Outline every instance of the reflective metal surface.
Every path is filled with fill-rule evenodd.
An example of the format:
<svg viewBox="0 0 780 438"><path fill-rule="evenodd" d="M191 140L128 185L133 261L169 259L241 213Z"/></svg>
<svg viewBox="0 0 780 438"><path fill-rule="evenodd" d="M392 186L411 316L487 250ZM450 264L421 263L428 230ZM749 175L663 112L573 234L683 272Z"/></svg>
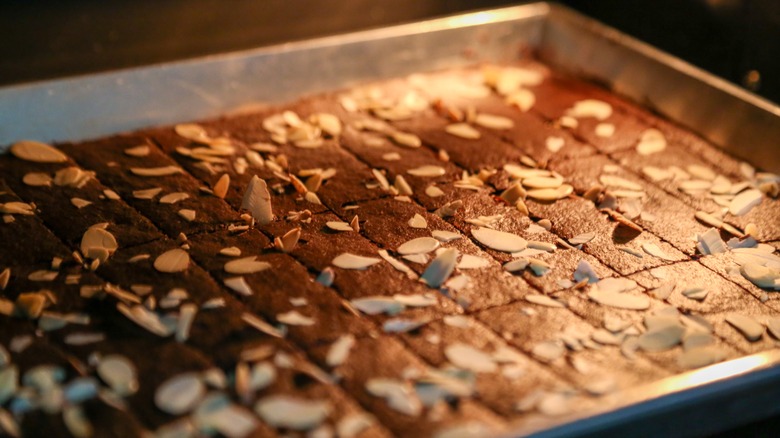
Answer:
<svg viewBox="0 0 780 438"><path fill-rule="evenodd" d="M79 140L145 127L210 117L255 104L285 101L309 93L344 87L359 82L442 68L467 65L479 60L512 61L521 49L535 49L545 63L602 81L625 95L694 130L729 151L767 169L780 171L780 108L688 64L560 6L540 3L463 15L400 26L118 72L0 88L0 146L25 138L47 141ZM517 435L539 431L540 436L564 436L627 432L660 436L696 424L702 434L780 413L780 377L780 351L772 351L719 364L604 398L598 410L555 419L541 424L524 425Z"/></svg>

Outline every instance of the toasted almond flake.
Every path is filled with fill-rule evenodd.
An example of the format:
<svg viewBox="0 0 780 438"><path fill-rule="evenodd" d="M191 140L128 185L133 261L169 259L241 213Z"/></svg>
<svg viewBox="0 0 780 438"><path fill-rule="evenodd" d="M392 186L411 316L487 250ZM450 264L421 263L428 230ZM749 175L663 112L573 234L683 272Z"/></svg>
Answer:
<svg viewBox="0 0 780 438"><path fill-rule="evenodd" d="M382 261L381 259L372 257L366 257L348 253L342 253L332 260L332 264L337 267L344 269L357 270L363 270Z"/></svg>
<svg viewBox="0 0 780 438"><path fill-rule="evenodd" d="M455 343L448 346L444 349L444 353L450 363L457 367L477 373L488 373L497 371L498 367L491 356L469 345L461 343Z"/></svg>
<svg viewBox="0 0 780 438"><path fill-rule="evenodd" d="M177 375L167 380L160 385L155 392L154 401L156 406L163 411L172 415L179 415L184 414L193 410L206 394L206 388L201 379L196 373L189 372Z"/></svg>
<svg viewBox="0 0 780 438"><path fill-rule="evenodd" d="M158 201L162 204L174 204L181 201L188 199L190 197L189 194L182 192L175 192L173 193L167 194L161 197Z"/></svg>
<svg viewBox="0 0 780 438"><path fill-rule="evenodd" d="M186 139L201 143L209 142L210 138L203 127L199 125L189 123L191 124L179 124L174 127L175 132L180 136Z"/></svg>
<svg viewBox="0 0 780 438"><path fill-rule="evenodd" d="M259 331L274 337L282 338L284 334L274 327L269 324L265 321L254 315L249 313L243 313L241 317L244 322L251 326Z"/></svg>
<svg viewBox="0 0 780 438"><path fill-rule="evenodd" d="M648 254L663 260L670 261L674 261L675 259L664 252L656 243L647 242L642 244L642 249Z"/></svg>
<svg viewBox="0 0 780 438"><path fill-rule="evenodd" d="M337 231L350 232L354 231L352 227L348 223L339 221L330 221L326 222L326 227L332 230Z"/></svg>
<svg viewBox="0 0 780 438"><path fill-rule="evenodd" d="M536 101L535 94L534 96L533 92L527 89L520 89L507 95L505 100L507 104L516 106L518 108L523 112L529 111L534 105Z"/></svg>
<svg viewBox="0 0 780 438"><path fill-rule="evenodd" d="M374 177L378 182L381 189L385 191L390 191L390 185L385 174L381 170L377 169L370 169Z"/></svg>
<svg viewBox="0 0 780 438"><path fill-rule="evenodd" d="M303 315L296 310L292 310L287 312L278 314L276 318L279 322L287 325L300 326L310 326L315 324L315 320L313 318Z"/></svg>
<svg viewBox="0 0 780 438"><path fill-rule="evenodd" d="M525 259L519 258L506 263L503 266L504 269L509 272L518 272L524 270L530 264L529 260Z"/></svg>
<svg viewBox="0 0 780 438"><path fill-rule="evenodd" d="M165 252L156 258L153 264L154 267L157 271L165 273L176 273L186 271L189 267L190 258L188 253L181 249L177 248Z"/></svg>
<svg viewBox="0 0 780 438"><path fill-rule="evenodd" d="M219 198L224 199L227 193L230 183L230 175L226 173L221 176L213 187L213 194Z"/></svg>
<svg viewBox="0 0 780 438"><path fill-rule="evenodd" d="M433 185L426 187L425 194L428 196L432 198L441 197L439 196L443 196L446 194L438 187Z"/></svg>
<svg viewBox="0 0 780 438"><path fill-rule="evenodd" d="M392 379L382 378L371 378L366 383L366 389L371 395L384 398L389 407L403 414L416 417L422 412L423 407L413 388L407 383Z"/></svg>
<svg viewBox="0 0 780 438"><path fill-rule="evenodd" d="M400 154L396 152L392 152L390 153L386 153L382 155L383 160L390 161L397 161L402 159L400 158L402 158Z"/></svg>
<svg viewBox="0 0 780 438"><path fill-rule="evenodd" d="M688 287L681 291L682 295L688 298L695 300L700 301L704 300L709 293L708 289L701 287Z"/></svg>
<svg viewBox="0 0 780 438"><path fill-rule="evenodd" d="M405 172L411 175L421 177L433 177L445 175L446 171L443 167L439 166L431 165L424 165L417 168L410 169Z"/></svg>
<svg viewBox="0 0 780 438"><path fill-rule="evenodd" d="M152 333L162 337L166 337L172 334L172 329L165 325L158 315L141 305L128 306L121 302L117 304L117 310L129 319L141 327Z"/></svg>
<svg viewBox="0 0 780 438"><path fill-rule="evenodd" d="M681 342L686 329L682 325L676 324L668 324L647 332L639 336L638 341L638 346L642 349L649 352L659 352L668 350L673 348Z"/></svg>
<svg viewBox="0 0 780 438"><path fill-rule="evenodd" d="M502 130L510 129L514 127L514 121L506 117L488 114L481 113L476 116L474 123L483 127L491 129Z"/></svg>
<svg viewBox="0 0 780 438"><path fill-rule="evenodd" d="M451 248L443 250L426 269L421 276L421 280L429 286L434 288L438 288L445 283L455 269L457 262L458 252L454 249Z"/></svg>
<svg viewBox="0 0 780 438"><path fill-rule="evenodd" d="M479 269L484 268L490 266L490 261L486 258L468 254L462 254L460 261L457 265L457 268L461 270L475 269Z"/></svg>
<svg viewBox="0 0 780 438"><path fill-rule="evenodd" d="M529 294L524 297L526 301L536 304L548 307L553 307L562 308L566 306L562 303L546 295L533 294Z"/></svg>
<svg viewBox="0 0 780 438"><path fill-rule="evenodd" d="M287 253L292 252L295 248L300 238L301 234L301 227L296 227L286 233L281 237L276 237L274 241L275 247L283 252Z"/></svg>
<svg viewBox="0 0 780 438"><path fill-rule="evenodd" d="M635 295L616 292L608 290L602 290L596 287L591 289L588 293L588 297L592 300L600 304L611 307L633 310L644 310L650 308L650 302L649 298L643 295Z"/></svg>
<svg viewBox="0 0 780 438"><path fill-rule="evenodd" d="M610 123L598 123L595 128L595 132L596 136L603 138L608 138L613 136L615 132L615 125Z"/></svg>
<svg viewBox="0 0 780 438"><path fill-rule="evenodd" d="M99 259L107 259L107 256L111 254L118 249L118 244L114 236L109 232L101 228L91 227L83 234L80 246L81 253L88 258Z"/></svg>
<svg viewBox="0 0 780 438"><path fill-rule="evenodd" d="M244 195L241 207L243 209L249 210L253 217L259 225L264 226L271 222L274 218L271 203L271 197L266 182L255 175L250 181Z"/></svg>
<svg viewBox="0 0 780 438"><path fill-rule="evenodd" d="M546 148L551 152L556 153L562 149L565 145L565 139L561 137L557 137L551 136L546 139L545 144Z"/></svg>
<svg viewBox="0 0 780 438"><path fill-rule="evenodd" d="M427 228L427 222L424 217L417 213L415 213L415 215L407 222L410 227L419 229L423 229Z"/></svg>
<svg viewBox="0 0 780 438"><path fill-rule="evenodd" d="M177 166L162 166L164 167L148 168L130 168L130 171L134 174L139 176L150 177L168 176L176 174L183 172L181 168Z"/></svg>
<svg viewBox="0 0 780 438"><path fill-rule="evenodd" d="M344 363L347 360L349 353L354 346L356 341L354 336L350 334L346 334L341 336L332 344L327 353L326 358L326 364L332 368L337 367Z"/></svg>
<svg viewBox="0 0 780 438"><path fill-rule="evenodd" d="M548 188L528 190L527 195L530 198L541 201L554 201L565 198L573 193L573 186L566 184L564 184L554 189Z"/></svg>
<svg viewBox="0 0 780 438"><path fill-rule="evenodd" d="M471 126L466 123L454 123L456 124L451 124L445 127L445 132L458 137L471 140L475 140L480 138L481 136L480 132L475 129Z"/></svg>
<svg viewBox="0 0 780 438"><path fill-rule="evenodd" d="M404 243L397 248L397 252L402 255L423 254L436 250L439 246L439 241L431 237L421 237L419 238L413 239Z"/></svg>
<svg viewBox="0 0 780 438"><path fill-rule="evenodd" d="M491 229L489 228L475 228L471 232L475 239L487 247L499 251L511 253L521 251L527 247L527 241L521 237L514 234Z"/></svg>
<svg viewBox="0 0 780 438"><path fill-rule="evenodd" d="M331 404L326 401L312 401L289 395L278 394L265 397L259 400L255 405L255 410L262 420L273 427L302 431L313 429L320 425L330 414L332 410Z"/></svg>
<svg viewBox="0 0 780 438"><path fill-rule="evenodd" d="M722 220L717 218L711 214L703 211L697 211L695 214L695 218L701 222L712 227L719 228L722 226L723 222Z"/></svg>
<svg viewBox="0 0 780 438"><path fill-rule="evenodd" d="M636 148L637 152L641 155L649 155L663 151L666 148L667 144L666 138L662 132L653 128L651 128L644 131Z"/></svg>
<svg viewBox="0 0 780 438"><path fill-rule="evenodd" d="M249 296L253 295L253 291L250 285L246 281L244 277L241 276L237 277L232 277L224 279L224 285L230 289L244 296Z"/></svg>
<svg viewBox="0 0 780 438"><path fill-rule="evenodd" d="M734 313L732 313L727 316L725 320L734 327L749 341L754 342L759 340L763 336L764 328L761 324L754 319L748 316Z"/></svg>
<svg viewBox="0 0 780 438"><path fill-rule="evenodd" d="M720 362L728 357L728 353L723 349L713 345L710 345L693 348L685 351L677 357L677 364L684 369L691 369L698 368Z"/></svg>
<svg viewBox="0 0 780 438"><path fill-rule="evenodd" d="M135 256L134 256L127 261L130 263L136 263L145 260L149 259L151 257L150 254L140 254Z"/></svg>
<svg viewBox="0 0 780 438"><path fill-rule="evenodd" d="M225 272L238 275L251 274L263 271L271 267L270 263L256 260L258 256L249 256L227 262L224 266Z"/></svg>
<svg viewBox="0 0 780 438"><path fill-rule="evenodd" d="M594 99L587 99L575 102L573 107L567 110L565 114L570 117L579 118L592 117L601 120L605 120L611 116L613 110L611 105L606 102Z"/></svg>
<svg viewBox="0 0 780 438"><path fill-rule="evenodd" d="M10 268L6 268L1 272L0 273L0 290L5 290L9 282L11 275L11 270Z"/></svg>
<svg viewBox="0 0 780 438"><path fill-rule="evenodd" d="M81 198L73 197L75 198L71 198L71 204L75 206L75 207L79 209L83 208L92 204L92 202L86 200Z"/></svg>
<svg viewBox="0 0 780 438"><path fill-rule="evenodd" d="M591 241L595 238L596 234L595 232L588 232L590 233L585 233L574 236L574 237L568 240L570 244L575 246L585 244Z"/></svg>
<svg viewBox="0 0 780 438"><path fill-rule="evenodd" d="M373 297L364 297L351 300L350 303L353 307L363 313L370 315L376 315L381 314L394 315L399 313L404 310L404 305L393 298L378 296Z"/></svg>
<svg viewBox="0 0 780 438"><path fill-rule="evenodd" d="M410 278L415 279L417 278L417 274L407 266L405 264L389 255L389 253L385 250L379 250L378 253L381 258L388 262L391 266L397 270L406 274Z"/></svg>
<svg viewBox="0 0 780 438"><path fill-rule="evenodd" d="M191 222L195 220L196 216L196 211L191 209L182 209L178 211L178 215L187 221Z"/></svg>
<svg viewBox="0 0 780 438"><path fill-rule="evenodd" d="M136 190L132 192L134 198L139 199L143 199L148 200L152 199L160 193L163 189L158 187L159 188L153 188L140 190Z"/></svg>
<svg viewBox="0 0 780 438"><path fill-rule="evenodd" d="M741 216L747 214L752 208L761 203L763 195L761 191L756 189L750 189L742 192L735 196L732 200L729 206L729 212L736 216Z"/></svg>
<svg viewBox="0 0 780 438"><path fill-rule="evenodd" d="M534 345L531 352L533 356L545 362L553 362L561 357L565 354L566 350L565 346L561 342L555 341L544 341Z"/></svg>
<svg viewBox="0 0 780 438"><path fill-rule="evenodd" d="M668 282L650 291L650 294L654 297L661 300L666 300L671 294L675 288L675 282Z"/></svg>
<svg viewBox="0 0 780 438"><path fill-rule="evenodd" d="M27 140L23 140L13 144L10 148L10 152L15 156L20 159L27 161L39 163L62 163L67 161L68 157L59 150L47 144L35 141Z"/></svg>
<svg viewBox="0 0 780 438"><path fill-rule="evenodd" d="M414 134L397 131L391 134L392 140L400 145L412 148L418 148L423 144L420 138Z"/></svg>
<svg viewBox="0 0 780 438"><path fill-rule="evenodd" d="M33 204L29 204L21 202L9 202L4 204L0 203L0 213L4 213L10 215L14 214L25 215L33 215L35 208Z"/></svg>
<svg viewBox="0 0 780 438"><path fill-rule="evenodd" d="M522 184L525 188L536 189L556 189L561 186L564 182L563 178L555 176L551 177L543 176L536 176L538 177L533 177L522 180Z"/></svg>
<svg viewBox="0 0 780 438"><path fill-rule="evenodd" d="M144 157L149 155L150 151L150 147L147 145L141 145L133 147L124 150L124 154L134 157Z"/></svg>
<svg viewBox="0 0 780 438"><path fill-rule="evenodd" d="M48 174L42 173L32 172L24 175L22 180L25 185L37 187L46 186L51 186L53 180Z"/></svg>
<svg viewBox="0 0 780 438"><path fill-rule="evenodd" d="M179 315L175 332L175 338L177 342L184 342L189 339L191 327L197 313L198 307L193 303L185 303L180 308Z"/></svg>
<svg viewBox="0 0 780 438"><path fill-rule="evenodd" d="M328 113L315 113L310 118L311 122L315 124L320 127L322 131L326 133L332 137L337 137L341 134L342 128L341 122L338 117L332 114Z"/></svg>
<svg viewBox="0 0 780 438"><path fill-rule="evenodd" d="M445 243L457 240L461 238L461 234L454 232L442 230L435 230L431 233L434 238L443 243Z"/></svg>
<svg viewBox="0 0 780 438"><path fill-rule="evenodd" d="M633 191L642 191L644 187L641 185L633 182L624 178L615 175L603 174L599 178L599 180L604 186L625 189Z"/></svg>

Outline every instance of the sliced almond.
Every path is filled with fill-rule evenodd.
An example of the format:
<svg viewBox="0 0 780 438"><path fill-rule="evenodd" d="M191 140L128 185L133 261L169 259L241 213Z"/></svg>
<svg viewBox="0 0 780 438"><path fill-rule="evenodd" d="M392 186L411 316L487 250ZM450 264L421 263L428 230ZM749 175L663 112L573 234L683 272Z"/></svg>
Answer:
<svg viewBox="0 0 780 438"><path fill-rule="evenodd" d="M667 143L665 136L662 132L653 128L651 128L644 131L636 148L637 152L641 155L648 155L660 152L666 149Z"/></svg>
<svg viewBox="0 0 780 438"><path fill-rule="evenodd" d="M567 197L573 193L573 186L566 184L564 184L554 189L549 188L528 190L527 195L530 198L541 201L556 201Z"/></svg>
<svg viewBox="0 0 780 438"><path fill-rule="evenodd" d="M230 183L230 177L226 172L219 179L213 188L213 194L219 198L224 199L227 193Z"/></svg>
<svg viewBox="0 0 780 438"><path fill-rule="evenodd" d="M745 315L733 313L726 316L726 321L734 327L749 341L754 342L759 340L763 336L764 328L761 324L754 319Z"/></svg>
<svg viewBox="0 0 780 438"><path fill-rule="evenodd" d="M266 225L273 220L273 214L271 204L271 197L267 187L266 182L255 175L252 177L244 195L241 208L249 210L253 217L260 226Z"/></svg>
<svg viewBox="0 0 780 438"><path fill-rule="evenodd" d="M124 153L129 156L138 157L144 157L149 155L150 151L150 147L147 145L140 145L135 147L129 148L124 150Z"/></svg>
<svg viewBox="0 0 780 438"><path fill-rule="evenodd" d="M288 253L293 251L299 240L301 235L301 227L297 227L284 234L281 238L277 237L275 240L275 245L278 239L278 245L277 249L281 250L283 252Z"/></svg>
<svg viewBox="0 0 780 438"><path fill-rule="evenodd" d="M419 214L415 213L415 215L408 221L408 225L413 228L423 229L427 228L427 222L424 217Z"/></svg>
<svg viewBox="0 0 780 438"><path fill-rule="evenodd" d="M565 307L563 303L545 295L533 294L529 294L524 297L526 301L536 304L548 307L554 307L561 308Z"/></svg>
<svg viewBox="0 0 780 438"><path fill-rule="evenodd" d="M25 185L37 187L47 186L51 186L53 180L48 174L44 173L32 172L24 175L22 180Z"/></svg>
<svg viewBox="0 0 780 438"><path fill-rule="evenodd" d="M467 123L455 123L445 127L445 132L458 137L471 140L475 140L481 137L481 133Z"/></svg>
<svg viewBox="0 0 780 438"><path fill-rule="evenodd" d="M152 199L159 194L163 190L160 188L153 188L149 189L136 190L132 192L134 198L139 199L151 200Z"/></svg>
<svg viewBox="0 0 780 438"><path fill-rule="evenodd" d="M439 166L431 165L426 165L407 170L408 174L421 177L435 177L445 175L446 171L443 167Z"/></svg>
<svg viewBox="0 0 780 438"><path fill-rule="evenodd" d="M436 185L431 185L426 188L425 193L428 196L432 198L440 197L445 195L445 194L440 188L435 186Z"/></svg>
<svg viewBox="0 0 780 438"><path fill-rule="evenodd" d="M181 168L177 166L162 166L164 167L146 168L130 168L130 171L134 174L139 176L150 177L168 176L176 174L183 172Z"/></svg>
<svg viewBox="0 0 780 438"><path fill-rule="evenodd" d="M501 130L505 130L510 129L514 127L514 121L511 119L506 117L488 114L481 113L476 116L474 123L483 127L491 129Z"/></svg>
<svg viewBox="0 0 780 438"><path fill-rule="evenodd" d="M396 131L391 134L391 138L400 145L412 148L418 148L423 144L420 138L414 134Z"/></svg>
<svg viewBox="0 0 780 438"><path fill-rule="evenodd" d="M71 199L71 204L75 206L76 208L80 209L88 206L92 204L92 202L86 200L81 198L75 197Z"/></svg>
<svg viewBox="0 0 780 438"><path fill-rule="evenodd" d="M348 253L342 253L333 259L332 264L337 267L344 269L357 270L363 270L382 261L381 259L372 257L366 257Z"/></svg>
<svg viewBox="0 0 780 438"><path fill-rule="evenodd" d="M741 216L747 214L752 208L761 203L763 195L761 191L756 189L750 189L742 192L733 198L729 206L729 212L736 216Z"/></svg>
<svg viewBox="0 0 780 438"><path fill-rule="evenodd" d="M156 258L153 264L154 267L157 271L165 273L176 273L186 271L189 267L190 258L188 253L181 249L177 248L165 252Z"/></svg>
<svg viewBox="0 0 780 438"><path fill-rule="evenodd" d="M439 241L431 237L422 237L413 239L404 243L397 248L397 252L402 255L423 254L431 252L435 250L439 247Z"/></svg>
<svg viewBox="0 0 780 438"><path fill-rule="evenodd" d="M244 277L240 276L238 277L232 277L224 279L224 285L230 289L240 294L245 296L249 296L253 295L253 291L249 285L246 281Z"/></svg>
<svg viewBox="0 0 780 438"><path fill-rule="evenodd" d="M354 231L352 227L348 223L340 221L330 221L326 222L326 227L332 230L336 231L349 232Z"/></svg>
<svg viewBox="0 0 780 438"><path fill-rule="evenodd" d="M10 152L16 157L26 161L41 163L62 163L67 161L68 157L59 150L47 144L35 141L27 140L23 140L13 144L10 148Z"/></svg>
<svg viewBox="0 0 780 438"><path fill-rule="evenodd" d="M489 248L499 251L512 253L521 251L527 247L527 241L521 237L517 235L488 228L477 228L472 230L472 235L481 243Z"/></svg>
<svg viewBox="0 0 780 438"><path fill-rule="evenodd" d="M161 197L158 201L162 204L173 204L187 199L191 196L189 194L182 192L176 192L168 194Z"/></svg>
<svg viewBox="0 0 780 438"><path fill-rule="evenodd" d="M5 290L9 282L11 275L11 270L10 268L6 268L1 272L0 273L0 290Z"/></svg>
<svg viewBox="0 0 780 438"><path fill-rule="evenodd" d="M194 221L196 218L196 211L191 209L182 209L178 211L178 215L184 219L190 222Z"/></svg>
<svg viewBox="0 0 780 438"><path fill-rule="evenodd" d="M649 298L643 295L635 295L610 291L602 290L595 287L588 292L588 297L597 303L611 307L633 310L644 310L650 308L650 302Z"/></svg>
<svg viewBox="0 0 780 438"><path fill-rule="evenodd" d="M229 273L238 275L251 274L263 271L271 267L271 265L267 262L257 261L257 256L249 256L227 262L224 266L224 270Z"/></svg>
<svg viewBox="0 0 780 438"><path fill-rule="evenodd" d="M604 120L610 117L613 111L612 106L606 102L594 99L587 99L581 101L575 102L574 106L566 111L566 115L570 117L579 118L592 117L600 120Z"/></svg>

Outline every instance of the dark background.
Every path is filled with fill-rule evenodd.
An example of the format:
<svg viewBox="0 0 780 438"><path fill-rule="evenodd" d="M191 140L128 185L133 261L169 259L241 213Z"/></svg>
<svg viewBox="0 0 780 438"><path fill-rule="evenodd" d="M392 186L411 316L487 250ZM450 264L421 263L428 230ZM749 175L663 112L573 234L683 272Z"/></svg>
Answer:
<svg viewBox="0 0 780 438"><path fill-rule="evenodd" d="M157 0L5 0L0 3L0 84L8 84L168 61L392 24L472 10L523 2L504 0ZM769 99L780 103L780 0L563 0L561 2L678 56L733 82L750 88Z"/></svg>
<svg viewBox="0 0 780 438"><path fill-rule="evenodd" d="M0 0L0 85L4 85L150 64L394 24L466 11L521 3L505 0L203 0ZM744 87L780 104L780 0L561 0L567 5ZM780 419L775 418L726 432L721 436L776 436L780 430ZM695 424L684 433L695 434Z"/></svg>

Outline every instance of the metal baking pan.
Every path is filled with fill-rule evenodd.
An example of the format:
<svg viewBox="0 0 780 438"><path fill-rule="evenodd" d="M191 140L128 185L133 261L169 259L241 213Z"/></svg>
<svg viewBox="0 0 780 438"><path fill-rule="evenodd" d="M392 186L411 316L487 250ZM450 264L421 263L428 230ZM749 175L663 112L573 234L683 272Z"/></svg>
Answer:
<svg viewBox="0 0 780 438"><path fill-rule="evenodd" d="M393 27L128 70L0 88L0 146L25 138L47 141L81 140L146 127L211 117L255 104L288 101L306 94L344 87L360 82L406 75L416 72L467 65L479 60L512 61L521 48L532 49L544 63L593 79L691 129L730 152L769 170L780 171L780 107L673 57L570 10L554 4L536 3L527 5L478 12ZM707 434L780 413L780 350L775 350L714 365L604 397L597 410L555 418L514 431L514 435L565 436L603 435L664 436Z"/></svg>

